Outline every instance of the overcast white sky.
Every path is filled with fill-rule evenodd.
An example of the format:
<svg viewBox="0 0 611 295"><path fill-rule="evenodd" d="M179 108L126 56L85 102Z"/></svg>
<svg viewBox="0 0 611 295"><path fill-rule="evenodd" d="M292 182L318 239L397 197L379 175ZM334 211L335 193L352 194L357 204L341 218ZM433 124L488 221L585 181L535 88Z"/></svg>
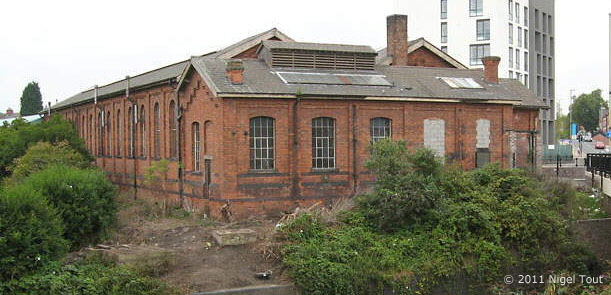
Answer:
<svg viewBox="0 0 611 295"><path fill-rule="evenodd" d="M224 47L251 35L276 27L298 41L372 45L376 49L386 46L386 16L397 12L392 0L333 0L284 1L276 0L242 1L190 1L184 0L162 1L130 1L122 0L88 1L57 0L53 1L6 1L1 4L0 17L0 110L4 112L9 106L18 111L21 93L26 84L33 80L40 84L44 102L61 100L97 84L102 85L122 78L126 75L134 75ZM558 0L556 4L556 98L567 109L570 89L575 89L577 94L601 88L607 100L609 77L609 14L611 10L611 0L586 0L582 1ZM419 37L410 35L410 40Z"/></svg>

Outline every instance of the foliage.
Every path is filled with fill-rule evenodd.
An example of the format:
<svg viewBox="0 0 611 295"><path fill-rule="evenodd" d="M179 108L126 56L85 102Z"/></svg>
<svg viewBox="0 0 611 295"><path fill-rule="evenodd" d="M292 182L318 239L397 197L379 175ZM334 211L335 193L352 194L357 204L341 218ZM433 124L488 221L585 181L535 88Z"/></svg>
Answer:
<svg viewBox="0 0 611 295"><path fill-rule="evenodd" d="M170 287L162 281L141 274L124 267L92 259L88 259L74 264L62 265L58 262L53 263L38 273L23 277L19 280L13 280L5 282L0 282L0 294L31 295L61 295L65 294L84 295L150 295L181 294L175 289Z"/></svg>
<svg viewBox="0 0 611 295"><path fill-rule="evenodd" d="M571 116L573 121L577 123L581 126L584 126L586 130L593 131L597 129L599 125L599 112L601 107L608 107L607 103L602 97L600 88L588 94L581 94L579 97L578 96L570 107Z"/></svg>
<svg viewBox="0 0 611 295"><path fill-rule="evenodd" d="M569 139L570 137L570 128L568 120L568 115L557 112L556 117L556 142L560 139Z"/></svg>
<svg viewBox="0 0 611 295"><path fill-rule="evenodd" d="M552 270L563 269L584 274L595 273L600 269L596 259L588 249L572 239L557 196L558 191L546 190L539 180L521 170L501 168L497 165L490 165L482 169L465 172L455 167L441 167L429 151L422 150L410 152L402 142L382 141L374 145L368 168L376 173L377 181L374 191L361 199L357 208L344 214L340 224L326 224L317 215L303 215L281 228L288 245L284 248L284 262L298 287L306 294L378 294L389 290L397 294L428 294L439 288L450 290L445 293L458 293L464 281L474 293L484 293L491 284L502 280L502 273L532 273L549 274Z"/></svg>
<svg viewBox="0 0 611 295"><path fill-rule="evenodd" d="M10 176L9 167L13 164L14 160L24 155L29 147L34 144L41 141L52 143L57 143L65 141L71 148L75 150L90 162L92 158L83 142L74 129L71 123L58 116L54 116L50 120L42 122L38 124L29 124L21 120L15 120L8 126L4 126L0 127L0 177Z"/></svg>
<svg viewBox="0 0 611 295"><path fill-rule="evenodd" d="M53 144L46 142L38 142L29 147L23 156L15 160L9 168L11 172L11 178L16 181L22 180L29 175L35 172L42 170L48 166L53 165L63 165L72 166L80 168L88 168L90 165L89 161L83 155L72 149L66 141L63 141Z"/></svg>
<svg viewBox="0 0 611 295"><path fill-rule="evenodd" d="M158 161L153 161L151 165L147 168L146 168L144 177L145 177L144 183L147 185L154 185L160 183L163 178L164 180L166 174L169 169L169 163L167 159L163 159Z"/></svg>
<svg viewBox="0 0 611 295"><path fill-rule="evenodd" d="M22 95L20 99L21 104L20 115L24 116L36 114L43 109L42 97L38 83L34 81L30 82L24 89Z"/></svg>
<svg viewBox="0 0 611 295"><path fill-rule="evenodd" d="M41 194L27 187L11 187L0 193L0 281L15 278L28 273L38 268L52 260L57 259L64 255L68 249L68 243L63 238L63 225L55 209L49 205Z"/></svg>
<svg viewBox="0 0 611 295"><path fill-rule="evenodd" d="M376 185L373 193L364 196L358 200L361 207L365 209L365 214L371 220L376 223L378 228L385 231L390 231L413 224L418 224L424 220L435 205L443 195L435 181L440 172L441 165L435 158L434 153L428 150L420 149L411 154L407 149L404 141L381 140L371 147L372 154L371 159L367 162L366 167L377 175Z"/></svg>
<svg viewBox="0 0 611 295"><path fill-rule="evenodd" d="M115 222L116 207L115 198L116 192L114 187L101 171L91 169L85 170L67 166L55 165L31 175L20 184L38 191L50 201L58 210L66 227L64 235L71 243L72 247L76 247L99 240Z"/></svg>

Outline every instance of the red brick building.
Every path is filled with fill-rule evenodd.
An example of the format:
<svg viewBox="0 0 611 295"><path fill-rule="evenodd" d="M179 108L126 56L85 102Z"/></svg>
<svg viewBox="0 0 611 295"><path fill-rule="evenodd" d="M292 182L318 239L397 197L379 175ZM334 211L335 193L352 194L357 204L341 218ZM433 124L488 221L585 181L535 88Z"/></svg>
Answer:
<svg viewBox="0 0 611 295"><path fill-rule="evenodd" d="M299 204L358 194L372 185L374 178L364 167L370 143L382 138L406 139L411 147L429 147L445 160L460 163L466 170L488 162L499 162L506 167L526 167L535 162L537 115L544 104L518 81L498 78L498 58L485 58L486 70L470 70L423 39L408 42L406 16L394 15L388 18L388 49L377 52L368 46L321 44L296 42L275 29L251 37L221 50L80 93L52 107L53 113L60 113L73 122L96 158L96 162L114 182L143 196L155 194L182 200L218 215L220 206L230 203L234 215L244 216L265 211L287 210ZM169 160L169 169L158 183L146 183L145 176L149 167L161 159Z"/></svg>

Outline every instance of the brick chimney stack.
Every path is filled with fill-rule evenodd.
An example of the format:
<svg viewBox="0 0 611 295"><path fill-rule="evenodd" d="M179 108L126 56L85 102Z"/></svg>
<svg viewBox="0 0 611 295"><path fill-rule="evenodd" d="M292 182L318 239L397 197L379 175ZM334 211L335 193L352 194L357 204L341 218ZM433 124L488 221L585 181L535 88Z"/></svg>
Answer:
<svg viewBox="0 0 611 295"><path fill-rule="evenodd" d="M408 66L408 34L407 30L408 22L407 24L408 17L405 15L394 14L387 17L387 54L392 60L392 65L397 66Z"/></svg>
<svg viewBox="0 0 611 295"><path fill-rule="evenodd" d="M231 84L243 84L244 76L244 68L242 60L238 59L233 59L228 61L227 65L226 70L227 77Z"/></svg>
<svg viewBox="0 0 611 295"><path fill-rule="evenodd" d="M497 56L489 56L481 58L484 65L484 76L485 80L489 83L498 84L499 82L498 72L498 68L501 58Z"/></svg>

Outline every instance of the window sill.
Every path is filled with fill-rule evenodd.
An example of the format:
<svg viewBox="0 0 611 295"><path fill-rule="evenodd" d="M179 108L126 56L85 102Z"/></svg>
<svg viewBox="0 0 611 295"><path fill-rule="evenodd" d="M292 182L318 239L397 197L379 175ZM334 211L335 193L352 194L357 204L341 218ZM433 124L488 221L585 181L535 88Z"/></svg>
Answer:
<svg viewBox="0 0 611 295"><path fill-rule="evenodd" d="M193 175L200 176L204 174L200 171L192 171L188 172L190 175Z"/></svg>
<svg viewBox="0 0 611 295"><path fill-rule="evenodd" d="M327 174L338 173L339 171L339 169L337 168L312 168L311 174Z"/></svg>
<svg viewBox="0 0 611 295"><path fill-rule="evenodd" d="M271 174L278 173L278 170L274 169L249 169L248 172L248 174Z"/></svg>

